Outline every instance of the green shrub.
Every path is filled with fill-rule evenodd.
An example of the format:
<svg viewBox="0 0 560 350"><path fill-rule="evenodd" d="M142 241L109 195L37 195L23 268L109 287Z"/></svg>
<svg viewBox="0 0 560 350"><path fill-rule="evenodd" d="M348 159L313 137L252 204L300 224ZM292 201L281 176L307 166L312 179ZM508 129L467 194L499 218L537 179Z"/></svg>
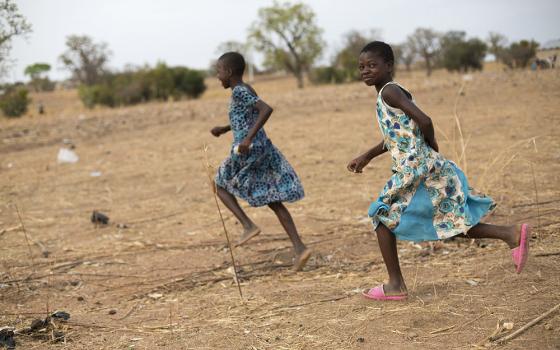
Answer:
<svg viewBox="0 0 560 350"><path fill-rule="evenodd" d="M311 71L310 78L311 82L315 84L327 84L332 83L339 84L345 82L347 79L344 70L338 69L334 67L328 66L323 67L319 67L315 68Z"/></svg>
<svg viewBox="0 0 560 350"><path fill-rule="evenodd" d="M18 117L24 114L27 110L28 106L31 101L28 95L28 90L22 87L14 87L10 88L6 88L4 93L0 97L0 108L6 117Z"/></svg>
<svg viewBox="0 0 560 350"><path fill-rule="evenodd" d="M88 86L84 85L80 86L79 91L79 96L83 103L87 108L93 108L97 104L105 105L110 107L114 107L115 103L114 92L110 86L106 84L100 84Z"/></svg>
<svg viewBox="0 0 560 350"><path fill-rule="evenodd" d="M91 108L98 104L113 107L123 105L128 105L140 103L155 99L164 101L170 98L179 99L184 96L195 98L199 97L206 89L204 82L204 74L199 71L189 69L185 67L168 67L163 63L159 63L154 69L144 68L138 70L106 75L100 84L80 87L80 96L85 106Z"/></svg>
<svg viewBox="0 0 560 350"><path fill-rule="evenodd" d="M199 71L189 69L185 67L176 67L172 69L172 73L174 81L175 88L179 95L183 94L189 97L196 98L198 97L205 91L206 87L204 83L204 73Z"/></svg>

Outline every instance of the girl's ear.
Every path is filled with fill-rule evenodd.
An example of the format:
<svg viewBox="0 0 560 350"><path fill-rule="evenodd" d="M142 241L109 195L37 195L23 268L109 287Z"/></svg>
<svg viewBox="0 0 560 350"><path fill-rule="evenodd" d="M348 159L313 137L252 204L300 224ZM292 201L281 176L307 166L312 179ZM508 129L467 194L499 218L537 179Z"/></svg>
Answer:
<svg viewBox="0 0 560 350"><path fill-rule="evenodd" d="M233 76L233 72L231 68L229 66L227 69L228 78L229 77Z"/></svg>

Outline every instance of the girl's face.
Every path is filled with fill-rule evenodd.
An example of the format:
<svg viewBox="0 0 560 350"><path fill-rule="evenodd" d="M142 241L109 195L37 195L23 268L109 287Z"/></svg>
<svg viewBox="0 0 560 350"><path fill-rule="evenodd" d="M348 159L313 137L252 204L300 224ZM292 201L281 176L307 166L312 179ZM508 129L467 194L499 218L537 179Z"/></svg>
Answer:
<svg viewBox="0 0 560 350"><path fill-rule="evenodd" d="M231 69L227 68L223 61L219 60L218 61L216 66L217 76L217 77L220 81L224 89L225 88L226 89L230 87L230 85Z"/></svg>
<svg viewBox="0 0 560 350"><path fill-rule="evenodd" d="M383 82L390 78L392 73L393 66L392 62L385 62L385 60L374 53L367 51L360 54L359 59L359 64L358 68L362 79L366 85L370 86L378 84Z"/></svg>

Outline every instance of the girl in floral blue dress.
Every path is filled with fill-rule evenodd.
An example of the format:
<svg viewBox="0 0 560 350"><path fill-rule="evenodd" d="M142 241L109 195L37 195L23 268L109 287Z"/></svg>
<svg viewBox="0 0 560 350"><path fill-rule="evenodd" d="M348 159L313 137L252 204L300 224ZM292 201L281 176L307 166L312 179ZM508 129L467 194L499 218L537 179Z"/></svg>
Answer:
<svg viewBox="0 0 560 350"><path fill-rule="evenodd" d="M242 80L245 64L243 56L235 52L228 52L221 56L217 63L217 76L223 87L232 89L232 96L229 111L230 125L214 127L210 132L217 137L231 130L233 134L233 142L230 154L219 167L215 180L218 196L242 224L244 231L236 246L243 244L260 233L261 231L245 213L239 205L235 197L239 197L247 201L253 207L268 205L275 213L292 242L295 253L294 269L297 271L303 269L312 252L302 243L290 213L282 202L293 202L304 198L304 192L300 181L294 170L281 153L271 142L264 131L263 127L273 111L271 107L258 97L254 89Z"/></svg>
<svg viewBox="0 0 560 350"><path fill-rule="evenodd" d="M439 240L459 235L465 235L471 238L489 238L500 239L509 245L517 273L523 269L528 253L529 225L501 226L480 223L481 219L496 206L489 197L474 194L461 170L453 162L440 155L431 119L416 106L413 96L403 87L392 80L394 57L391 47L386 43L375 41L365 46L359 57L359 68L362 79L367 86L375 86L378 93L376 108L377 120L383 136L383 141L349 163L348 170L355 173L361 173L363 168L374 158L386 152L391 153L393 174L384 187L376 201L371 204L368 212L376 231L381 252L389 274L389 282L367 290L363 294L366 298L380 300L402 300L408 298L407 289L399 265L396 244L396 239L415 241Z"/></svg>

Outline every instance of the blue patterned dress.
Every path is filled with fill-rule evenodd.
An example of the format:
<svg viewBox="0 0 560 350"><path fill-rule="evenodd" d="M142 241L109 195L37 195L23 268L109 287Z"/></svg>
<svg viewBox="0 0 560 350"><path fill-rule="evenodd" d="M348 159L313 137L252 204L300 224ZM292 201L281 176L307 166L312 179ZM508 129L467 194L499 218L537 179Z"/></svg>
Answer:
<svg viewBox="0 0 560 350"><path fill-rule="evenodd" d="M385 148L391 153L393 174L384 187L377 200L371 204L368 213L372 220L375 229L380 222L393 232L398 239L416 241L438 240L465 233L496 206L490 198L483 195L475 195L470 187L464 174L452 161L446 159L428 145L415 121L400 110L389 106L382 98L383 88L390 84L395 84L408 93L405 89L395 82L389 82L379 91L376 106L378 123L384 138Z"/></svg>
<svg viewBox="0 0 560 350"><path fill-rule="evenodd" d="M262 127L257 133L252 142L252 147L248 154L236 154L233 149L244 139L257 120L259 111L254 107L259 98L245 85L241 84L232 88L232 96L229 111L230 124L233 135L233 143L230 150L230 154L221 164L215 178L216 185L223 188L230 193L245 200L253 207L263 206L275 202L294 202L304 197L304 190L297 175L291 166L281 153L272 143Z"/></svg>

